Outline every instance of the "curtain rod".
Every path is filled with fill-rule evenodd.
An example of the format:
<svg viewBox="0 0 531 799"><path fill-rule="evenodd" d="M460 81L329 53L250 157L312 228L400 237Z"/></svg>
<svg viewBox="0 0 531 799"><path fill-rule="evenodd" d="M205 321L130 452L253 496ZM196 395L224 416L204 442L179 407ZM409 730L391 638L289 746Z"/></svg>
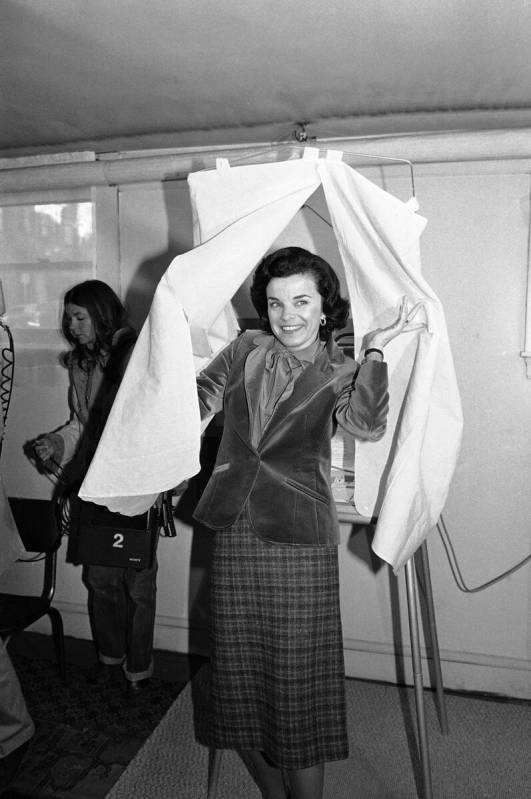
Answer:
<svg viewBox="0 0 531 799"><path fill-rule="evenodd" d="M317 140L314 145L308 143L311 139L304 139L300 141L272 143L271 145L263 146L259 147L243 156L233 159L229 157L228 160L233 166L260 157L264 154L268 154L278 155L285 151L302 155L307 147L313 147L318 150L326 150L331 149L326 147L319 147ZM348 150L337 150L344 156L355 158L372 159L397 163L401 163L408 166L411 181L412 197L415 197L415 190L414 167L413 162L404 158L359 152Z"/></svg>

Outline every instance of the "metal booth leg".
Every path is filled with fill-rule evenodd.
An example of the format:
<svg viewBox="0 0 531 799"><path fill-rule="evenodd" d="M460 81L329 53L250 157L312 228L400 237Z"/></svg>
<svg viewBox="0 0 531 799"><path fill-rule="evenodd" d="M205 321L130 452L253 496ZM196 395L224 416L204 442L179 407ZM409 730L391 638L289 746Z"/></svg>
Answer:
<svg viewBox="0 0 531 799"><path fill-rule="evenodd" d="M427 544L425 540L420 547L420 552L422 572L422 582L424 587L426 603L426 611L427 615L434 672L436 693L438 702L440 727L443 735L448 735L448 723L444 690L441 667L440 655L435 615L430 569Z"/></svg>
<svg viewBox="0 0 531 799"><path fill-rule="evenodd" d="M218 749L210 748L209 751L208 776L208 788L207 799L216 799L219 778L221 766L222 750Z"/></svg>
<svg viewBox="0 0 531 799"><path fill-rule="evenodd" d="M417 582L413 557L405 563L408 607L413 669L419 746L424 794L423 799L433 799L432 781L424 703L422 668L420 648L418 617L418 597Z"/></svg>

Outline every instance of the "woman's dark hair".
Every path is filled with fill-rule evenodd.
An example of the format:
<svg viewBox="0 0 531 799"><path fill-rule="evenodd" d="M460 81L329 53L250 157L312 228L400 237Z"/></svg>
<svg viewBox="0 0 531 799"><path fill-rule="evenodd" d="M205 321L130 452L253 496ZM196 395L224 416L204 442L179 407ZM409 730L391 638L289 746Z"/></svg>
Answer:
<svg viewBox="0 0 531 799"><path fill-rule="evenodd" d="M254 274L251 290L251 299L260 318L265 332L272 333L268 318L266 289L271 279L301 274L309 274L314 278L318 291L322 298L323 312L326 317L326 324L319 328L320 339L327 340L334 329L343 328L346 323L349 312L349 304L347 300L341 297L339 280L330 265L322 258L300 247L285 247L265 256L259 264Z"/></svg>
<svg viewBox="0 0 531 799"><path fill-rule="evenodd" d="M70 333L68 320L66 316L66 306L71 303L86 309L92 321L95 335L95 341L92 353L94 359L98 358L102 352L109 352L111 348L113 337L117 330L127 325L127 317L125 308L116 294L107 284L99 280L88 280L76 285L67 291L64 297L64 307L62 321L62 330L63 334L81 360L85 360L89 355L86 350Z"/></svg>

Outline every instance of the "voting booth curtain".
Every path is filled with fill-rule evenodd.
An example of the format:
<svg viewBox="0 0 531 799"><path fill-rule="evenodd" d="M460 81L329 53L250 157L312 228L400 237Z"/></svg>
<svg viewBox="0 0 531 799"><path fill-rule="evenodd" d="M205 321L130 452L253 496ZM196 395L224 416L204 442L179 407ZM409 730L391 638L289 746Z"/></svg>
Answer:
<svg viewBox="0 0 531 799"><path fill-rule="evenodd" d="M194 249L174 259L159 283L98 448L79 496L130 516L146 511L156 496L198 472L201 428L194 376L239 331L230 300L310 196L321 187L325 197L355 322L357 356L365 333L394 320L402 295L414 303L423 300L425 329L399 337L386 347L390 384L390 413L387 433L379 443L356 443L355 505L362 515L379 517L372 546L376 554L397 570L409 559L435 525L444 506L457 459L462 433L461 405L442 304L422 275L419 243L426 220L417 213L414 202L403 202L371 182L341 160L320 157L317 150L302 159L234 167L222 159L215 169L190 174L188 180L194 220Z"/></svg>

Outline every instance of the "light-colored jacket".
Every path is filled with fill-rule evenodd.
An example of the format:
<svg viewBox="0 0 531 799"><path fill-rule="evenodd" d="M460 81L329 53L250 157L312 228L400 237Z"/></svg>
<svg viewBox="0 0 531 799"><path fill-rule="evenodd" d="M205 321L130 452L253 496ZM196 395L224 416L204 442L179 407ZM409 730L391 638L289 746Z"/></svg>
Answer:
<svg viewBox="0 0 531 799"><path fill-rule="evenodd" d="M54 447L53 461L66 468L67 479L71 481L82 480L96 449L136 339L136 334L130 327L119 329L114 335L110 354L104 364L94 363L88 372L82 368L74 353L68 353L65 359L65 365L69 371L69 402L71 409L71 416L68 422L48 435Z"/></svg>

